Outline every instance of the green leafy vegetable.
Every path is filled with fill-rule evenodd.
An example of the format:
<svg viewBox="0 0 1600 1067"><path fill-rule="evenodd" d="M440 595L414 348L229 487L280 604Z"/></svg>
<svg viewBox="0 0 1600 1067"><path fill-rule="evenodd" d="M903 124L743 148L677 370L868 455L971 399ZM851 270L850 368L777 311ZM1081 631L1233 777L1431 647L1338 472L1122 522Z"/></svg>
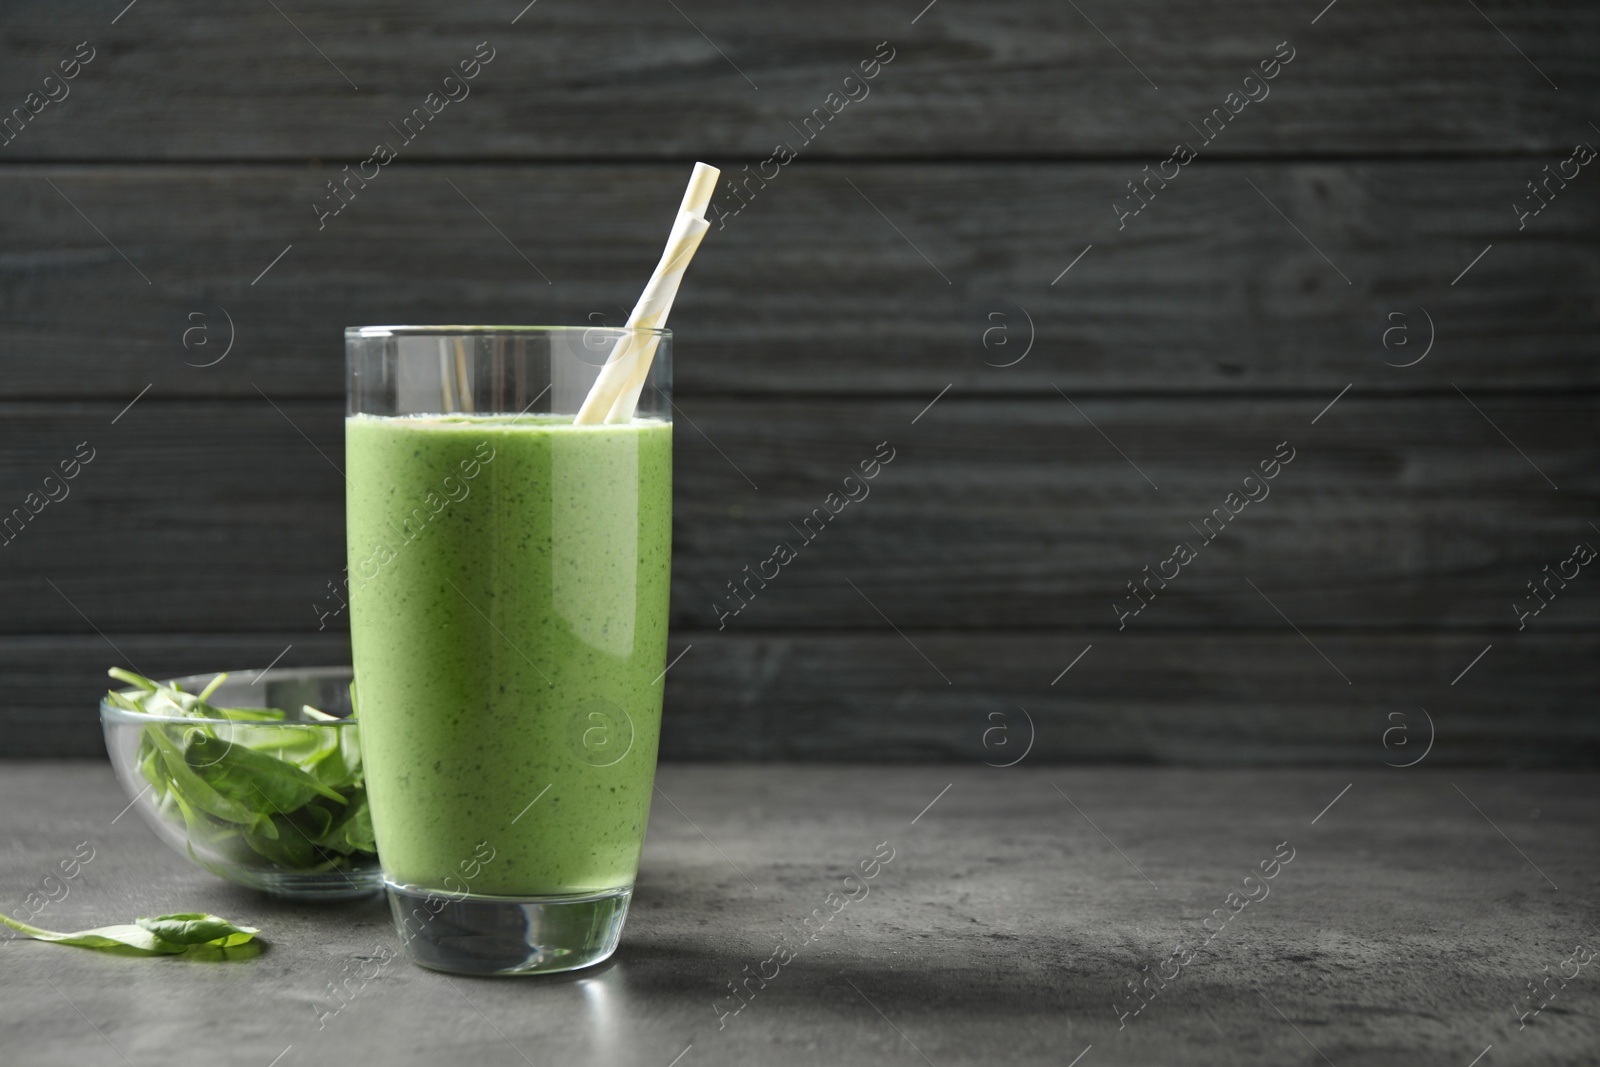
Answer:
<svg viewBox="0 0 1600 1067"><path fill-rule="evenodd" d="M150 786L157 813L187 829L190 847L241 865L306 872L340 870L375 860L375 847L355 729L325 725L339 719L309 706L302 707L303 723L290 721L280 708L224 708L209 701L227 675L218 675L197 695L117 667L107 673L134 688L129 692L110 692L108 699L120 708L163 718L212 721L150 722L143 727L135 763Z"/></svg>
<svg viewBox="0 0 1600 1067"><path fill-rule="evenodd" d="M171 737L156 724L145 727L144 740L152 744L159 755L165 775L152 778L152 784L177 793L193 807L228 822L253 824L263 817L234 798L221 794L192 769L185 757Z"/></svg>
<svg viewBox="0 0 1600 1067"><path fill-rule="evenodd" d="M184 946L203 944L214 944L220 947L232 947L253 940L258 928L241 927L224 918L206 913L179 913L170 915L136 919L137 924L168 944Z"/></svg>
<svg viewBox="0 0 1600 1067"><path fill-rule="evenodd" d="M188 694L179 687L165 685L123 669L112 667L107 675L137 687L142 693L130 695L112 691L108 694L113 702L130 710L159 715L178 715L201 718L219 718L248 721L281 721L286 717L282 709L262 708L228 708L210 704L207 699L227 677L226 673L218 674L200 694Z"/></svg>
<svg viewBox="0 0 1600 1067"><path fill-rule="evenodd" d="M252 927L241 927L221 917L200 913L181 913L150 918L137 918L134 924L117 925L70 933L61 933L41 929L0 914L0 922L34 939L89 948L118 950L120 954L149 956L182 954L195 947L230 948L250 942L259 931Z"/></svg>
<svg viewBox="0 0 1600 1067"><path fill-rule="evenodd" d="M315 795L320 794L344 806L348 799L326 786L295 764L204 733L198 730L191 730L183 754L185 762L218 793L248 805L258 798L276 810L283 811L303 806Z"/></svg>

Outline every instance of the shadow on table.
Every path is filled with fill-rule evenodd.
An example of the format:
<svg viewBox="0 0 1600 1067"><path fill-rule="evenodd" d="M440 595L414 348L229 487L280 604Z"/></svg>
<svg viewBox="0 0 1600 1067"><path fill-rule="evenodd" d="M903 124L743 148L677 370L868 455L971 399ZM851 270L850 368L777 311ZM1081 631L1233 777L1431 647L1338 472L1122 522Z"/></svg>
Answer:
<svg viewBox="0 0 1600 1067"><path fill-rule="evenodd" d="M1079 968L1068 966L1042 967L1037 943L1025 954L1030 958L1008 962L990 946L970 953L943 948L935 960L852 952L852 939L846 935L791 960L765 981L759 977L758 966L771 955L685 943L624 946L611 963L612 980L647 1001L684 1003L703 1013L712 1031L768 1009L782 1012L793 1024L820 1025L865 1011L920 1014L981 1009L992 1022L1001 1019L1055 1020L1061 1037L1072 1033L1072 1016L1111 1017L1108 1008L1115 981L1110 960ZM740 984L740 999L736 999L731 983Z"/></svg>

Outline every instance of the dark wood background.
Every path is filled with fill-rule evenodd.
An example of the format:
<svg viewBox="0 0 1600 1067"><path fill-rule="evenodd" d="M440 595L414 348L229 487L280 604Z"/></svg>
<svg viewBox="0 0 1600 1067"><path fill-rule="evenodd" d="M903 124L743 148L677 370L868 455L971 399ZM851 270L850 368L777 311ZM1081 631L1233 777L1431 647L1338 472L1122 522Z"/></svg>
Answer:
<svg viewBox="0 0 1600 1067"><path fill-rule="evenodd" d="M0 514L16 507L83 440L96 458L0 555L0 755L93 755L101 750L94 702L109 663L157 673L336 662L349 654L342 618L319 633L316 610L343 557L341 460L343 326L387 322L617 322L649 273L692 161L754 166L885 40L895 59L749 206L707 237L678 305L674 633L663 753L671 757L1009 761L1031 740L1033 761L1407 762L1432 735L1435 762L1595 763L1600 574L1585 570L1519 632L1513 602L1582 540L1596 545L1600 168L1590 163L1520 230L1513 204L1582 142L1600 146L1600 9L1589 3L1326 0L1199 5L1166 0L905 3L523 2L38 2L0 11L0 107L11 109L84 40L96 56L0 155ZM873 487L720 633L711 603L885 439L898 451ZM1297 458L1143 613L1119 631L1112 605L1284 440ZM486 39L496 58L348 207L319 231L311 204ZM1110 206L1287 39L1296 58L1147 208L1119 231Z"/></svg>

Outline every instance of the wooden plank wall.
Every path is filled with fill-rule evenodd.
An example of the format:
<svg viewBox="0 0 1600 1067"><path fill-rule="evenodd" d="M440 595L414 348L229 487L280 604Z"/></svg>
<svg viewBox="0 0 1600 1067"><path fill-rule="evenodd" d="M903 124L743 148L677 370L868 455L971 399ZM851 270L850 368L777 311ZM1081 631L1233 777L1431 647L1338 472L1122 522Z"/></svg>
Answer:
<svg viewBox="0 0 1600 1067"><path fill-rule="evenodd" d="M1536 616L1529 590L1585 541L1596 545L1600 172L1575 145L1600 145L1600 10L1590 3L1245 1L1220 7L1167 0L754 4L489 0L194 5L17 1L0 18L0 152L0 515L78 455L77 477L0 548L0 756L99 753L94 705L105 665L131 662L148 673L335 662L349 653L343 619L317 609L342 566L342 327L383 321L618 322L647 274L693 159L750 179L741 197L727 189L678 307L674 629L664 753L675 758L957 759L1058 761L1403 762L1431 735L1435 762L1594 763L1600 576L1553 581ZM896 457L856 502L735 614L727 592L885 440ZM1202 526L1261 462L1292 453L1260 500ZM397 156L335 202L328 192L383 141ZM1196 556L1138 600L1129 590L1188 541Z"/></svg>

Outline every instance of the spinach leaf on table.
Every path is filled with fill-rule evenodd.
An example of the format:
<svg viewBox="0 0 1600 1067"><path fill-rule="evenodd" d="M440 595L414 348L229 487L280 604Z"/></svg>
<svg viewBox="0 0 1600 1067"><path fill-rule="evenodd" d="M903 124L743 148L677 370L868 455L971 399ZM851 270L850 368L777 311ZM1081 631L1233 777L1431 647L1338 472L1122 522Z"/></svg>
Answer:
<svg viewBox="0 0 1600 1067"><path fill-rule="evenodd" d="M170 915L137 919L136 923L153 934L163 942L174 945L188 946L213 943L219 947L232 947L249 941L259 932L257 928L241 927L224 918L206 913L179 913Z"/></svg>
<svg viewBox="0 0 1600 1067"><path fill-rule="evenodd" d="M69 933L61 933L41 929L0 914L0 922L33 939L88 948L117 950L121 955L180 955L195 947L230 948L250 942L258 932L257 928L240 926L218 916L201 913L180 913L149 918L137 918L134 923L110 926Z"/></svg>

